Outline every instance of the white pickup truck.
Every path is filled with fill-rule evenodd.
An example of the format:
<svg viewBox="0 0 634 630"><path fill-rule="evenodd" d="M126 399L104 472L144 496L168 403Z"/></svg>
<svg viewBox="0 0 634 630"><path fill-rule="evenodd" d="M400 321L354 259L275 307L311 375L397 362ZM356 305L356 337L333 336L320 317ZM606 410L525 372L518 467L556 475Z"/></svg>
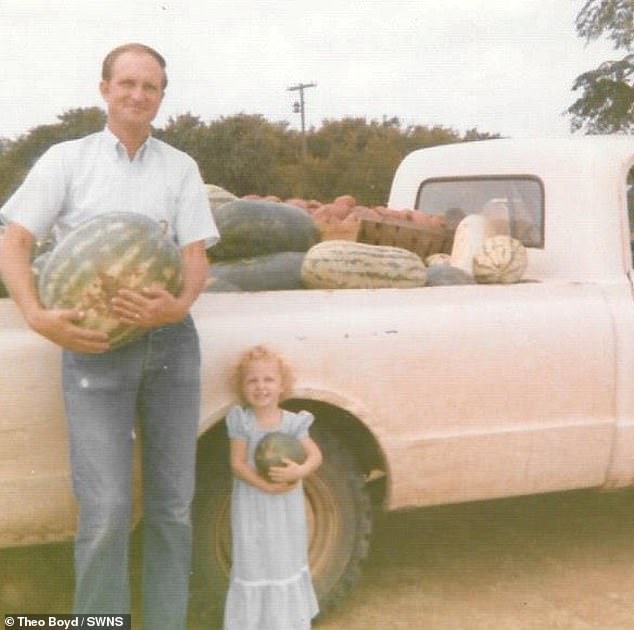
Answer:
<svg viewBox="0 0 634 630"><path fill-rule="evenodd" d="M195 510L197 586L206 602L221 602L230 560L228 529L228 495L230 484L224 416L235 400L227 381L229 367L242 349L257 343L268 342L287 355L297 370L296 387L287 407L309 409L315 414L314 435L324 450L325 463L305 484L310 527L310 562L323 611L333 607L354 582L369 546L374 509L392 510L581 488L614 489L634 484L634 308L631 239L634 138L621 136L534 140L499 139L417 150L405 158L395 174L388 204L391 208L413 208L446 215L482 213L503 224L527 247L528 265L522 282L510 285L435 286L410 289L264 291L202 294L194 310L203 350L203 382L198 460L199 480ZM28 330L10 298L0 299L0 404L0 548L68 540L74 535L76 510L70 490L57 348Z"/></svg>

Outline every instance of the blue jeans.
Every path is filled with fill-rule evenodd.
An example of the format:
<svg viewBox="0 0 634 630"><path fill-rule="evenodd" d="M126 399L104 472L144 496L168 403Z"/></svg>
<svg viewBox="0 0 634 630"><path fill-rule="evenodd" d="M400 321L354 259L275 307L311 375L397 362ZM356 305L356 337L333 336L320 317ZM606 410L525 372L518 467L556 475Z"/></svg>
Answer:
<svg viewBox="0 0 634 630"><path fill-rule="evenodd" d="M185 628L192 539L190 513L195 483L195 455L200 396L200 354L198 338L192 319L188 316L182 323L152 330L140 339L120 349L98 355L63 352L63 387L68 425L73 489L79 505L79 516L75 547L75 613L86 614L128 613L130 608L128 569L128 542L131 522L133 434L136 425L142 446L143 503L143 628L155 630L181 630Z"/></svg>

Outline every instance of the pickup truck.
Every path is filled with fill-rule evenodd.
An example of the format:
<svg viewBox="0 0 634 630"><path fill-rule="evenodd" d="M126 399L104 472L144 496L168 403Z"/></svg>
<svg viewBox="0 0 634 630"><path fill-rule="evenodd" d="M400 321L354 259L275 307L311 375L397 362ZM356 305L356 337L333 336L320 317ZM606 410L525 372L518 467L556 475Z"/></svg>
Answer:
<svg viewBox="0 0 634 630"><path fill-rule="evenodd" d="M395 173L388 202L390 209L411 208L447 216L485 214L525 245L529 261L522 281L512 284L479 284L393 289L310 290L203 293L193 309L203 348L203 396L200 410L197 495L194 512L196 536L196 590L209 605L221 603L231 560L228 523L230 476L224 416L235 400L227 379L235 357L246 347L265 342L281 350L297 368L296 387L286 407L314 412L313 435L324 451L324 464L305 484L311 568L323 612L333 608L357 579L371 540L372 521L378 512L582 488L602 490L628 487L634 483L634 316L632 249L634 137L586 137L537 140L498 139L425 148L406 156ZM0 382L0 548L70 540L74 536L76 509L70 489L58 348L29 330L10 298L0 299L0 353L4 367Z"/></svg>

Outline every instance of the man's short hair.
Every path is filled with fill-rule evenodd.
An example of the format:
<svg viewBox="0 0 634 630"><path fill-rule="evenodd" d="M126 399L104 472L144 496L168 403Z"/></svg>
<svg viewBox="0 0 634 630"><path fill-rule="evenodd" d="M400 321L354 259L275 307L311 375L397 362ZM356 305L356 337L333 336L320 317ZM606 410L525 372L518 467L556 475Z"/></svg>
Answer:
<svg viewBox="0 0 634 630"><path fill-rule="evenodd" d="M112 69L118 57L125 53L130 52L144 53L153 57L159 64L163 71L163 90L167 85L166 62L163 56L154 49L144 44L138 43L128 43L117 47L110 51L103 60L102 67L102 80L109 81L112 76Z"/></svg>

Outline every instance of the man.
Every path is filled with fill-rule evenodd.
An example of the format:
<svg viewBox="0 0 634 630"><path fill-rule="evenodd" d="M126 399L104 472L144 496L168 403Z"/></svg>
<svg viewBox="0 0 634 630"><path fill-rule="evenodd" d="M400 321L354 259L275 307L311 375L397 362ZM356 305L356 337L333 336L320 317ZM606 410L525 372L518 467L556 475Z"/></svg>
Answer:
<svg viewBox="0 0 634 630"><path fill-rule="evenodd" d="M158 111L167 82L164 58L154 50L141 44L127 44L111 51L103 62L100 92L107 106L107 127L101 132L53 146L39 160L1 212L8 224L0 252L0 273L30 328L63 348L62 371L73 487L80 508L75 546L75 613L127 613L130 605L127 556L131 509L131 475L135 417L139 418L142 437L143 497L143 628L157 630L185 628L191 548L190 507L194 489L195 448L199 409L200 360L197 334L188 311L204 285L207 269L205 249L218 239L202 179L192 158L150 136L151 124ZM39 304L31 276L29 260L32 244L53 230L58 238L83 221L107 211L135 211L165 222L182 253L183 289L177 297L160 288L147 288L139 292L121 290L112 304L122 322L139 324L148 330L142 339L110 352L105 334L79 327L83 314L77 310L46 310Z"/></svg>

